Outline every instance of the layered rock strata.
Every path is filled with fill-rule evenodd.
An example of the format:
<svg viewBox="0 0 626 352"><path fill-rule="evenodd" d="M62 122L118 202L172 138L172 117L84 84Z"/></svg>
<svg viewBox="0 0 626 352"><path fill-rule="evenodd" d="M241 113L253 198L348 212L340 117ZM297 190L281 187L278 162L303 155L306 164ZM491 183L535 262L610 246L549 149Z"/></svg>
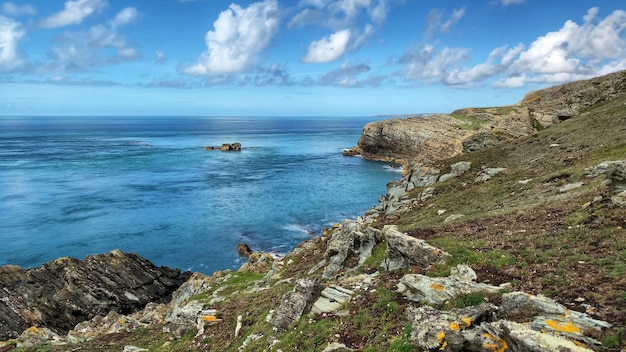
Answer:
<svg viewBox="0 0 626 352"><path fill-rule="evenodd" d="M67 257L58 259L33 269L25 269L15 266L0 267L0 284L3 288L0 292L0 341L17 337L26 329L32 326L45 326L59 333L64 333L73 328L77 323L88 320L97 315L105 316L111 311L128 314L143 308L150 302L161 302L168 301L175 290L190 277L191 273L165 267L158 267L147 260L137 255L114 250L111 253L89 256L82 260Z"/></svg>

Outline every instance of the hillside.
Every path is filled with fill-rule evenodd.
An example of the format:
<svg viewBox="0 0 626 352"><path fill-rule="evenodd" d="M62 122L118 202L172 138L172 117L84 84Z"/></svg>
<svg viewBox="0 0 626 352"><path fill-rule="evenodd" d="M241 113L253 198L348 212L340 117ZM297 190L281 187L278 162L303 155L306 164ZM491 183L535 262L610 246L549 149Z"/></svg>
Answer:
<svg viewBox="0 0 626 352"><path fill-rule="evenodd" d="M626 77L625 72L530 93L515 107L463 109L434 119L454 134L429 129L430 136L447 136L420 144L434 147L453 138L448 157L440 160L432 152L427 159L414 158L419 148L395 158L380 142L375 157L404 162L403 179L390 183L379 204L359 218L342 222L305 242L284 257L274 258L266 253L251 253L249 262L236 272L217 272L211 277L196 273L174 293L171 304L149 304L145 310L132 314L111 313L78 325L66 335L39 326L27 329L20 337L0 345L0 352L19 346L16 351L294 351L623 351L626 344ZM399 149L409 136L384 132L377 134ZM410 130L419 135L423 118L418 119Z"/></svg>

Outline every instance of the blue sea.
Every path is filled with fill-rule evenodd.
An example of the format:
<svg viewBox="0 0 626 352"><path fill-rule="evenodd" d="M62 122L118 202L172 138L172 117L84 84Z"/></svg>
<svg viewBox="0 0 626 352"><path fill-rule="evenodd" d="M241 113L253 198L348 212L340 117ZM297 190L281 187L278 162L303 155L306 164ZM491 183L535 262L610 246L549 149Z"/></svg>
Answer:
<svg viewBox="0 0 626 352"><path fill-rule="evenodd" d="M356 144L365 124L376 119L372 117L312 118L266 117L235 118L207 117L0 117L0 265L14 264L25 268L34 267L63 256L79 258L116 249L139 254L156 264L210 274L216 270L236 269L245 261L237 255L237 243L244 242L254 250L282 254L336 222L359 215L378 203L378 198L385 193L387 183L400 177L399 173L386 167L384 163L342 156L341 151ZM238 142L244 147L240 152L205 151L203 147Z"/></svg>

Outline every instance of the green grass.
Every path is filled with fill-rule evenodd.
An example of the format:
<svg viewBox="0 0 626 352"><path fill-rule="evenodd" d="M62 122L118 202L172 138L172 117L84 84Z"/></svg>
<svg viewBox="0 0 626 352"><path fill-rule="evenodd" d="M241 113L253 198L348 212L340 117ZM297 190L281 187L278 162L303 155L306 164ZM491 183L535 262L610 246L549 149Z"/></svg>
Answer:
<svg viewBox="0 0 626 352"><path fill-rule="evenodd" d="M483 122L481 120L471 117L456 113L457 114L451 114L450 116L454 118L463 122L463 124L459 125L460 128L464 130L474 130L479 129Z"/></svg>

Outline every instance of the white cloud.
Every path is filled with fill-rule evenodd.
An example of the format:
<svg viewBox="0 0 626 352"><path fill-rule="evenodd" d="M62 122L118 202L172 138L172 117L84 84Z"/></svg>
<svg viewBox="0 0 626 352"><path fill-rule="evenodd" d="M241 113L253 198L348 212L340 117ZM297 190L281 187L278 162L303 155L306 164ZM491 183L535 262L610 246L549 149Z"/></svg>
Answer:
<svg viewBox="0 0 626 352"><path fill-rule="evenodd" d="M400 59L400 63L406 64L404 72L405 79L410 81L415 80L442 81L447 77L450 71L468 59L469 49L461 48L445 48L439 52L433 45L426 45L422 50L415 50L407 53Z"/></svg>
<svg viewBox="0 0 626 352"><path fill-rule="evenodd" d="M512 61L524 48L523 44L518 44L517 46L509 49L507 46L497 48L491 51L486 62L478 64L470 68L453 67L450 71L443 79L446 84L455 85L469 85L479 81L485 80L500 74L508 68Z"/></svg>
<svg viewBox="0 0 626 352"><path fill-rule="evenodd" d="M138 16L138 12L135 8L131 7L127 7L118 13L115 18L111 22L111 26L115 28L123 26L132 23L136 20Z"/></svg>
<svg viewBox="0 0 626 352"><path fill-rule="evenodd" d="M196 64L185 69L186 73L194 75L230 74L243 72L249 68L256 59L257 54L266 48L277 31L279 22L279 8L276 0L266 0L252 4L246 8L232 3L228 9L222 12L214 23L214 31L207 32L205 40L208 49L201 56Z"/></svg>
<svg viewBox="0 0 626 352"><path fill-rule="evenodd" d="M519 58L513 64L514 74L526 73L535 75L527 75L528 82L559 83L570 81L574 77L582 79L590 77L606 71L611 67L618 69L624 66L619 62L624 62L626 58L626 11L620 10L615 11L602 20L598 19L598 8L591 8L584 17L584 23L580 25L572 21L567 21L559 31L549 33L536 39L525 52L520 53Z"/></svg>
<svg viewBox="0 0 626 352"><path fill-rule="evenodd" d="M63 10L52 15L42 20L40 24L42 28L56 28L74 24L78 24L82 22L84 18L92 14L102 11L109 4L104 0L70 0L65 2Z"/></svg>
<svg viewBox="0 0 626 352"><path fill-rule="evenodd" d="M318 79L318 83L322 85L358 86L357 76L364 73L370 71L369 65L363 63L359 64L352 64L348 62L344 62L340 67L325 74Z"/></svg>
<svg viewBox="0 0 626 352"><path fill-rule="evenodd" d="M502 0L500 1L503 5L507 6L510 5L514 5L523 3L527 0Z"/></svg>
<svg viewBox="0 0 626 352"><path fill-rule="evenodd" d="M54 40L54 44L49 52L50 60L39 68L39 70L57 72L72 72L88 70L94 67L102 66L135 60L141 57L141 52L129 42L127 38L119 32L120 27L133 22L138 16L137 10L133 8L125 8L117 14L115 18L105 24L99 24L91 27L87 30L72 32L68 31Z"/></svg>
<svg viewBox="0 0 626 352"><path fill-rule="evenodd" d="M347 29L340 31L323 38L318 41L315 41L310 44L307 54L302 59L303 62L308 63L325 63L334 61L342 57L346 51L349 40L350 40L351 34L350 30Z"/></svg>
<svg viewBox="0 0 626 352"><path fill-rule="evenodd" d="M4 16L0 15L0 71L11 71L22 65L23 61L19 54L17 46L19 41L25 34L25 32L19 23Z"/></svg>
<svg viewBox="0 0 626 352"><path fill-rule="evenodd" d="M31 5L32 4L17 5L11 2L5 2L2 6L2 10L5 14L13 16L24 15L33 15L37 13L35 6Z"/></svg>

